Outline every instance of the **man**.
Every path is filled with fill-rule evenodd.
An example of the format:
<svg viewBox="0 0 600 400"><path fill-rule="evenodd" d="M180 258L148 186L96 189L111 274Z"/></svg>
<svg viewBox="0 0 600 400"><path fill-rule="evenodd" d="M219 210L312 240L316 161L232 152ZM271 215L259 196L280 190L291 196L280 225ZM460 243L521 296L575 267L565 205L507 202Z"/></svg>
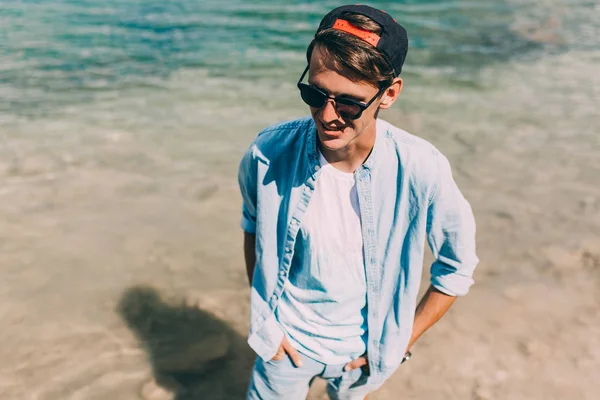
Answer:
<svg viewBox="0 0 600 400"><path fill-rule="evenodd" d="M471 208L456 186L447 160L433 145L377 118L379 110L391 107L401 92L403 80L399 77L408 47L407 32L387 13L365 6L353 5L336 8L324 17L307 51L308 66L297 83L302 99L309 105L312 117L277 124L262 131L241 160L239 180L242 195L245 260L251 287L251 327L248 342L257 355L247 399L305 399L311 381L318 376L327 380L329 396L334 399L362 399L380 386L406 358L413 343L448 310L457 295L465 295L473 282L472 273L478 261L475 252L475 226ZM431 286L416 307L421 276L425 236L436 259L431 268Z"/></svg>

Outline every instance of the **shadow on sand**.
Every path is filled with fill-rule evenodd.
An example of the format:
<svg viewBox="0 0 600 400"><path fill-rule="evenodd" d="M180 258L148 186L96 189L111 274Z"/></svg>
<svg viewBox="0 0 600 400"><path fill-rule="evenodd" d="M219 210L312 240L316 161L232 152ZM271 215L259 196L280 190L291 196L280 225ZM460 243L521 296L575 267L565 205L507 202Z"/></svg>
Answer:
<svg viewBox="0 0 600 400"><path fill-rule="evenodd" d="M177 400L198 400L202 399L229 400L244 399L255 356L243 337L222 320L210 312L195 306L184 305L183 301L176 302L166 301L155 288L144 286L136 286L126 290L120 300L117 311L136 335L147 352L153 368L155 380L158 385L175 394L167 397ZM159 396L142 394L147 398L166 398Z"/></svg>

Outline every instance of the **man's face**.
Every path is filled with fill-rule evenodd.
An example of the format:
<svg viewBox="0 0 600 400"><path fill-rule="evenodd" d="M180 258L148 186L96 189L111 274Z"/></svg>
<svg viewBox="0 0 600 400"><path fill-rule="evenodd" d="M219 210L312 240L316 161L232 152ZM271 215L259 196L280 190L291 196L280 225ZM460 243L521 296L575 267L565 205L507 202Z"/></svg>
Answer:
<svg viewBox="0 0 600 400"><path fill-rule="evenodd" d="M349 146L359 146L363 144L372 143L376 134L375 123L376 119L375 114L382 99L376 99L362 114L360 118L354 120L340 116L336 111L334 101L330 100L321 108L310 107L311 113L316 125L319 139L322 146L329 150L334 151L345 149ZM308 83L335 97L344 97L366 103L376 95L379 89L371 84L364 82L354 82L335 71L324 53L317 48L312 52L309 68L309 76Z"/></svg>

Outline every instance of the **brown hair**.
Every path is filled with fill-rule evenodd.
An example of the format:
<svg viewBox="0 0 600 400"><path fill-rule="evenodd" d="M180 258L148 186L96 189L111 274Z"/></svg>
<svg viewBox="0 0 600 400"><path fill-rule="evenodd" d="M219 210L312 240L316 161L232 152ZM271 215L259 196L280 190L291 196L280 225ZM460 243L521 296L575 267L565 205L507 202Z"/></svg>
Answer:
<svg viewBox="0 0 600 400"><path fill-rule="evenodd" d="M309 63L314 49L316 48L330 58L336 71L354 82L364 81L380 88L390 86L394 78L394 71L381 52L372 45L353 35L330 27L316 33L315 37L310 44L307 50L307 59ZM340 15L340 18L361 29L381 35L381 27L371 19L360 14L347 12Z"/></svg>

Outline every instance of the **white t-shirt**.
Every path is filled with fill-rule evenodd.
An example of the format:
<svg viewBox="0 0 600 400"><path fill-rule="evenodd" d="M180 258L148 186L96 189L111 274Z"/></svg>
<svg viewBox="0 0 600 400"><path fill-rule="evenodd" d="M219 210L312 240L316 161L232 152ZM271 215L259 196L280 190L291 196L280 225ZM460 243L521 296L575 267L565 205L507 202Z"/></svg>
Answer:
<svg viewBox="0 0 600 400"><path fill-rule="evenodd" d="M298 351L327 364L345 363L363 354L366 348L366 282L359 203L354 174L341 172L329 164L320 153L321 172L305 214L298 235L304 235L304 241L297 237L295 252L288 280L277 310L278 320L291 342Z"/></svg>

